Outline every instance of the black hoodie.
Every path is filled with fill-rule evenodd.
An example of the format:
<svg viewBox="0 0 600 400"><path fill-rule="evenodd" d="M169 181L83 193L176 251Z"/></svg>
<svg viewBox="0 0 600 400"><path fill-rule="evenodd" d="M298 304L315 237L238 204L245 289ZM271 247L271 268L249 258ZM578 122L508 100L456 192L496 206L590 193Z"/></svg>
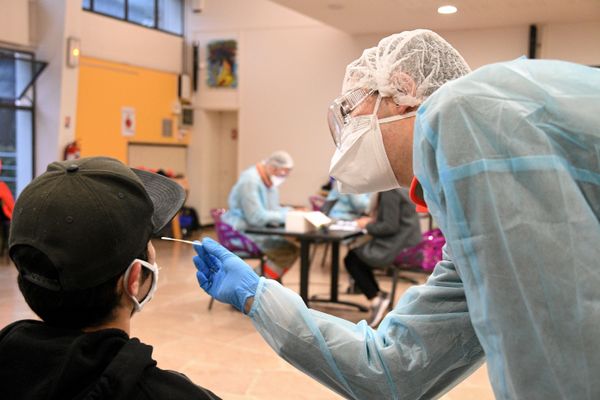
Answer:
<svg viewBox="0 0 600 400"><path fill-rule="evenodd" d="M125 332L117 329L109 329L88 333L49 326L40 321L26 320L13 323L0 331L0 399L6 400L29 399L84 400L109 399L113 400L186 399L220 399L209 391L194 384L182 374L157 368L156 363L151 357L153 347L143 344L137 338L130 339Z"/></svg>

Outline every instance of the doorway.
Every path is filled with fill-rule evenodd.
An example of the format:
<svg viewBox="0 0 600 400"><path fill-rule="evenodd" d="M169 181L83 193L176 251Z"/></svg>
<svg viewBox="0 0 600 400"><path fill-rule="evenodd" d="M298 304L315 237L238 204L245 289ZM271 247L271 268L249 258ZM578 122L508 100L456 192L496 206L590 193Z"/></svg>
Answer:
<svg viewBox="0 0 600 400"><path fill-rule="evenodd" d="M228 196L231 189L237 180L238 176L238 111L203 110L202 114L201 133L201 148L202 160L200 214L200 218L203 224L212 221L210 210L214 208L228 208Z"/></svg>

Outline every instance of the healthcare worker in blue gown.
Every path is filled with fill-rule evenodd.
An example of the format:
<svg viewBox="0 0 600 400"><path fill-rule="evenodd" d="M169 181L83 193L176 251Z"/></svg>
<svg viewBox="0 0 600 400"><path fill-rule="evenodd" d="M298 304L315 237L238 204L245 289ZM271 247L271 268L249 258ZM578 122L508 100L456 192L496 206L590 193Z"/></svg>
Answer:
<svg viewBox="0 0 600 400"><path fill-rule="evenodd" d="M297 294L273 281L257 277L247 265L209 239L195 246L198 255L195 260L199 284L211 295L244 311L271 347L292 364L345 397L353 399L431 399L441 396L486 360L493 391L497 399L600 399L600 128L600 70L566 62L524 59L485 66L471 73L461 56L439 36L425 29L388 36L347 67L342 95L330 109L330 123L337 149L332 161L331 174L340 182L342 191L380 191L411 184L412 199L429 209L447 239L444 256L425 285L410 288L375 331L363 321L356 324L307 308Z"/></svg>

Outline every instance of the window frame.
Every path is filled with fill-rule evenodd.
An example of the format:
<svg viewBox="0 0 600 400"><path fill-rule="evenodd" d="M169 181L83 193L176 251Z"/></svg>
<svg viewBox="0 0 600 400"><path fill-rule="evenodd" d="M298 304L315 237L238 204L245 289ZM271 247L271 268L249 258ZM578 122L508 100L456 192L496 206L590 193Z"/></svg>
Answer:
<svg viewBox="0 0 600 400"><path fill-rule="evenodd" d="M36 178L36 127L36 115L37 91L36 86L37 76L32 83L30 88L32 96L31 103L28 105L18 105L0 101L0 108L11 109L15 111L29 111L31 114L31 172L32 174L31 179ZM0 47L0 50L9 52L25 54L29 56L31 61L36 61L35 52L7 47ZM18 195L17 191L18 187L15 187L15 193L13 193L15 200Z"/></svg>
<svg viewBox="0 0 600 400"><path fill-rule="evenodd" d="M155 30L167 34L179 37L183 37L185 33L185 0L181 0L181 34L172 32L159 27L159 0L154 0L154 17L153 26L146 25L133 21L129 20L129 0L124 0L124 17L122 18L101 12L95 10L94 5L95 0L89 0L89 8L85 8L82 1L82 10L106 17L138 26L148 29Z"/></svg>

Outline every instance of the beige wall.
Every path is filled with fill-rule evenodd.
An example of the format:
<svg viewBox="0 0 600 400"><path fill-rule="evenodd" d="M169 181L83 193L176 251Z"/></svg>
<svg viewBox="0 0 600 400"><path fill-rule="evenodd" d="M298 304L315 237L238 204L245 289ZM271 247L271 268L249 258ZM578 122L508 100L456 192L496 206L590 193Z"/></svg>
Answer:
<svg viewBox="0 0 600 400"><path fill-rule="evenodd" d="M206 150L212 143L207 132L213 126L204 113L217 110L238 110L239 119L238 172L278 149L286 149L294 158L297 165L288 181L281 188L281 198L285 203L306 204L308 196L327 180L329 161L334 150L326 123L326 112L329 102L338 95L346 64L359 56L364 48L375 45L385 33L354 37L266 0L207 0L205 10L200 14L188 14L187 21L189 40L198 42L201 46L199 90L194 103L198 111L190 151L190 182L197 192L189 198L191 205L203 210L201 219L207 223L208 204L215 202L213 167L219 161L216 152ZM501 28L439 32L462 53L469 64L474 68L490 63L514 59L527 54L529 29L527 25ZM597 35L597 24L589 23L565 26L555 25L540 27L543 55L583 62L600 64L596 57L598 40L589 40ZM216 39L234 39L238 40L239 89L211 89L206 87L204 70L206 42ZM194 157L193 151L199 153L202 157Z"/></svg>
<svg viewBox="0 0 600 400"><path fill-rule="evenodd" d="M189 167L191 192L187 203L199 209L202 223L210 223L209 211L218 200L219 181L214 178L218 172L219 154L209 149L217 143L210 129L219 129L213 111L224 110L238 110L239 133L237 161L237 173L279 149L286 149L295 160L296 167L288 180L281 188L282 202L308 205L308 196L316 191L328 178L329 160L334 150L326 123L326 110L329 103L338 93L345 66L350 60L360 54L351 36L266 0L221 0L206 2L206 8L202 14L188 17L189 41L198 41L201 47L199 88L195 103L197 117L190 147ZM205 47L210 40L231 38L238 40L239 89L211 89L206 86L205 62L206 58Z"/></svg>
<svg viewBox="0 0 600 400"><path fill-rule="evenodd" d="M470 66L474 69L486 64L509 60L528 55L529 26L515 26L501 28L454 31L438 31L438 33L459 50ZM590 65L600 65L600 21L593 22L583 22L575 24L562 24L558 23L538 25L538 58L558 59ZM379 40L388 34L362 35L356 37L357 43L364 48L376 45Z"/></svg>
<svg viewBox="0 0 600 400"><path fill-rule="evenodd" d="M590 65L600 65L600 21L593 22L585 22L574 24L553 24L542 27L541 36L541 47L540 52L542 58L558 59Z"/></svg>
<svg viewBox="0 0 600 400"><path fill-rule="evenodd" d="M36 5L35 20L37 40L35 44L36 57L48 63L48 67L40 76L36 84L36 148L35 155L36 175L45 171L47 164L61 158L63 149L66 144L74 139L76 110L78 69L66 67L66 41L69 36L79 37L79 21L77 17L82 3L78 0L39 0L32 4ZM70 117L71 123L67 128L64 123L66 117Z"/></svg>
<svg viewBox="0 0 600 400"><path fill-rule="evenodd" d="M29 0L0 0L0 41L12 45L27 46L30 44L29 31Z"/></svg>
<svg viewBox="0 0 600 400"><path fill-rule="evenodd" d="M512 60L528 53L528 42L529 28L526 26L519 26L515 27L473 30L451 31L436 31L461 53L472 69L474 69L486 64L502 61ZM355 37L357 41L363 48L375 46L379 40L388 34L381 34L379 35L363 35Z"/></svg>
<svg viewBox="0 0 600 400"><path fill-rule="evenodd" d="M169 72L180 73L182 64L182 47L183 39L178 36L169 34L128 23L82 10L80 3L77 17L80 21L81 31L82 54L91 57Z"/></svg>

